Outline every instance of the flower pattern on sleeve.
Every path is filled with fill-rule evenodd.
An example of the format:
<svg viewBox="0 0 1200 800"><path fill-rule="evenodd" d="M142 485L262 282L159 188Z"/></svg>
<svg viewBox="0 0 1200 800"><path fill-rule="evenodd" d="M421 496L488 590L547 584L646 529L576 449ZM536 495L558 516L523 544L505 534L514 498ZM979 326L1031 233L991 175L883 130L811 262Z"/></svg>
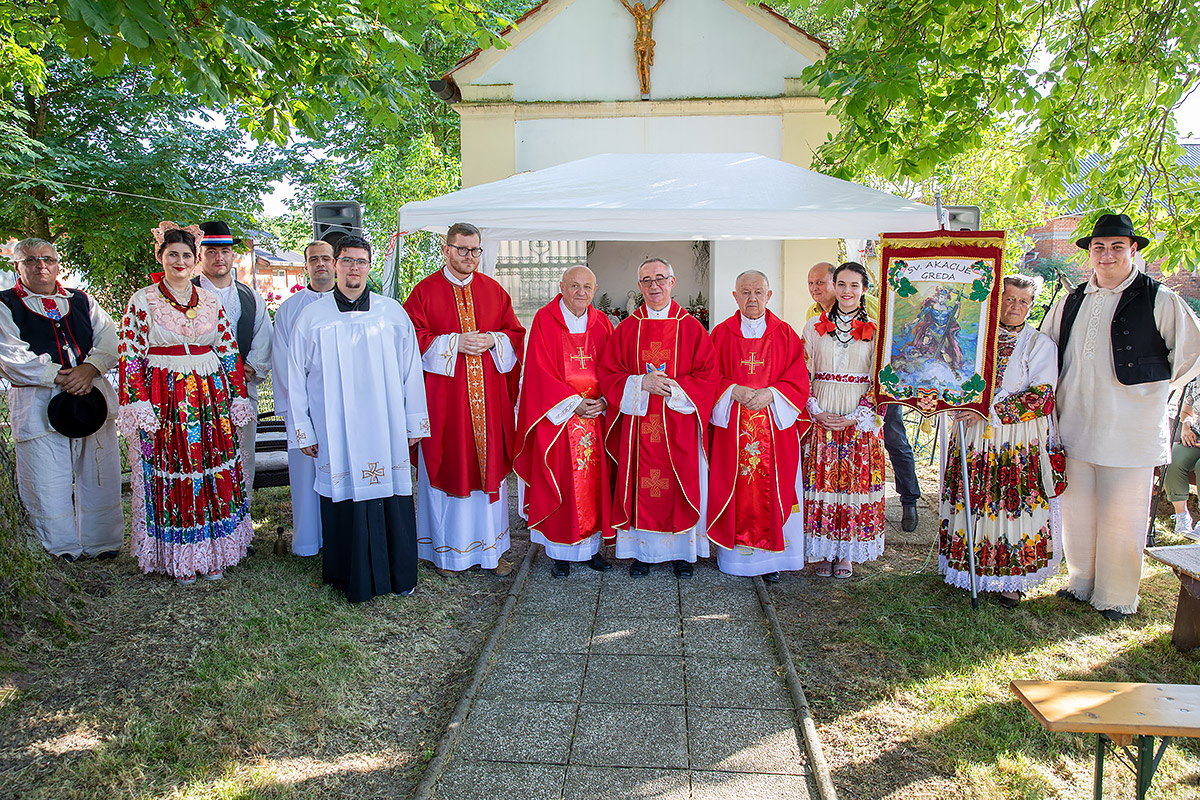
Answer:
<svg viewBox="0 0 1200 800"><path fill-rule="evenodd" d="M1014 424L1018 422L1027 422L1037 418L1049 416L1054 407L1054 389L1048 384L1042 384L1029 388L995 403L995 411L1002 424Z"/></svg>
<svg viewBox="0 0 1200 800"><path fill-rule="evenodd" d="M131 437L136 430L155 431L158 427L158 422L150 401L150 391L147 380L147 357L150 322L148 312L138 301L138 294L130 299L118 332L119 379L118 396L119 400L118 427L126 437Z"/></svg>

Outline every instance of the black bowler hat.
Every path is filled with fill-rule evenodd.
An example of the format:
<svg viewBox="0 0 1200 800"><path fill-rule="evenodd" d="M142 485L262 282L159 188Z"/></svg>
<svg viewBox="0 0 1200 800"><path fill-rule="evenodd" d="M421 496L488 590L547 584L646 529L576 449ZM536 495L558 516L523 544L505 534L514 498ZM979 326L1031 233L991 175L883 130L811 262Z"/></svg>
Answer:
<svg viewBox="0 0 1200 800"><path fill-rule="evenodd" d="M1147 238L1136 234L1129 216L1125 214L1104 214L1099 217L1090 236L1081 238L1076 241L1077 246L1085 250L1089 248L1093 237L1125 236L1133 239L1138 245L1139 250L1145 249L1150 242Z"/></svg>
<svg viewBox="0 0 1200 800"><path fill-rule="evenodd" d="M58 393L50 400L47 412L50 425L59 433L69 438L85 438L99 431L108 417L108 407L104 396L98 387L93 386L89 393L82 395L76 395L65 392Z"/></svg>
<svg viewBox="0 0 1200 800"><path fill-rule="evenodd" d="M223 221L202 222L199 227L203 233L203 239L198 245L216 247L240 245L241 238L234 238L227 223Z"/></svg>

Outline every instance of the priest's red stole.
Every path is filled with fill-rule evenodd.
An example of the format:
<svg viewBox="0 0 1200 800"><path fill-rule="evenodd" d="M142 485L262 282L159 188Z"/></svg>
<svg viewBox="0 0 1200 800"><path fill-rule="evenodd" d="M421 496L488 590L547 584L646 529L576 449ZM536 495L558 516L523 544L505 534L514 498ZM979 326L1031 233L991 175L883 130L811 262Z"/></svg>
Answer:
<svg viewBox="0 0 1200 800"><path fill-rule="evenodd" d="M609 407L606 447L618 466L612 517L616 529L634 528L658 533L684 533L700 521L700 465L705 427L711 411L717 376L711 341L699 322L673 302L666 319L648 319L644 307L619 325L602 361L600 380ZM696 410L686 414L671 410L662 396L650 394L646 415L619 413L627 377L657 370L676 380Z"/></svg>
<svg viewBox="0 0 1200 800"><path fill-rule="evenodd" d="M756 340L742 337L739 313L719 325L713 334L721 377L718 397L734 384L756 389L772 387L802 414L793 426L781 431L776 425L769 406L754 412L736 402L732 402L728 427L713 426L708 520L710 540L729 550L739 545L778 552L784 549L782 529L796 503L795 483L800 461L800 441L809 424L805 408L810 391L802 340L788 325L769 312L765 334Z"/></svg>
<svg viewBox="0 0 1200 800"><path fill-rule="evenodd" d="M457 352L453 377L428 371L424 374L432 434L419 443L431 485L452 496L465 497L474 491L484 491L496 499L500 485L511 470L516 443L514 410L520 373L520 362L506 374L499 373L490 352L476 357ZM416 331L421 353L425 353L440 335L476 331L505 333L518 357L524 352L524 330L514 314L509 296L494 279L477 272L466 287L451 283L441 270L418 283L404 305Z"/></svg>
<svg viewBox="0 0 1200 800"><path fill-rule="evenodd" d="M589 308L587 330L580 334L569 334L559 306L560 295L537 313L531 328L525 362L525 374L518 416L518 431L521 443L513 468L527 485L525 497L529 526L554 543L575 544L602 530L606 539L614 536L609 521L611 490L609 463L603 448L603 418L585 419L573 414L564 424L554 425L547 417L549 411L569 397L599 398L598 362L613 329L604 313Z"/></svg>

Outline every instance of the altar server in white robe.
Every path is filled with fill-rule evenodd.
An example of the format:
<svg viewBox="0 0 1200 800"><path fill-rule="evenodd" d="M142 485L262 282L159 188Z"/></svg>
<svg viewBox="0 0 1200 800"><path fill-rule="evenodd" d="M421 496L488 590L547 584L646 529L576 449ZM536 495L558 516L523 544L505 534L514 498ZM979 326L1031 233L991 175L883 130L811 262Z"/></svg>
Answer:
<svg viewBox="0 0 1200 800"><path fill-rule="evenodd" d="M347 236L338 243L335 252L336 287L300 313L293 331L287 381L292 424L288 442L316 460L316 489L321 497L324 580L343 591L350 602L362 602L386 593L411 594L417 582L416 530L409 449L430 431L419 350L412 322L398 302L369 291L370 244L358 236Z"/></svg>
<svg viewBox="0 0 1200 800"><path fill-rule="evenodd" d="M307 286L291 294L279 307L275 315L271 352L272 368L275 375L274 398L274 411L284 419L286 430L293 430L287 396L287 380L291 338L296 321L302 311L319 298L331 291L334 285L333 248L329 242L313 241L305 247L304 252L308 282ZM292 553L299 556L314 556L320 551L322 544L319 497L315 489L315 460L296 447L288 445L288 464L293 523Z"/></svg>

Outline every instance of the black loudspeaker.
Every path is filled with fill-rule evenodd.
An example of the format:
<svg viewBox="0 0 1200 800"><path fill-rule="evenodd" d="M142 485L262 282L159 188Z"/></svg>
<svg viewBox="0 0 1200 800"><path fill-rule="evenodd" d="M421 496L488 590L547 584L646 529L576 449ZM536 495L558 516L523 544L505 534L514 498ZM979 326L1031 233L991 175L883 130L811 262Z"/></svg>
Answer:
<svg viewBox="0 0 1200 800"><path fill-rule="evenodd" d="M362 219L362 207L358 202L352 201L315 202L312 207L313 231L314 239L328 242L335 247L340 239L347 235L363 236Z"/></svg>

